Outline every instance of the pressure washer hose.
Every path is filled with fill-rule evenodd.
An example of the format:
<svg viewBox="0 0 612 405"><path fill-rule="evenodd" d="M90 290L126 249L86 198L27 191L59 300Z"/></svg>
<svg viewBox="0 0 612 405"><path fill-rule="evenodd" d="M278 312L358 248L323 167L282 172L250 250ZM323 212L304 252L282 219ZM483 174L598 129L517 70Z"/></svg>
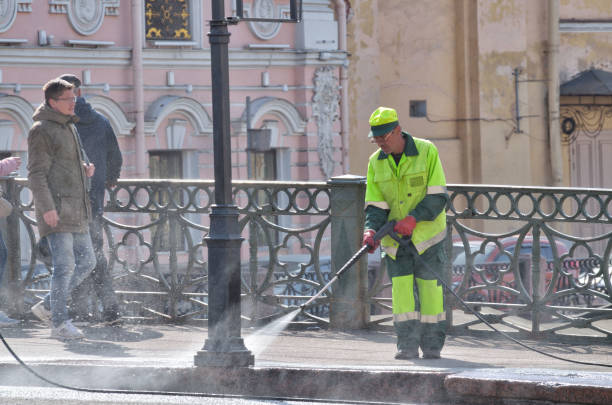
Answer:
<svg viewBox="0 0 612 405"><path fill-rule="evenodd" d="M393 230L396 221L393 220L385 224L374 236L374 240L379 240L386 235L390 236L403 246L408 247L416 258L418 263L430 273L441 283L443 287L453 295L457 301L482 322L494 331L513 342L527 349L555 359L572 363L578 364L607 367L612 367L612 365L608 364L587 362L569 359L545 352L527 345L519 340L498 329L486 320L479 312L475 310L462 300L435 271L433 271L429 265L418 253L412 242L410 237L400 238ZM314 296L300 307L303 312L307 306L316 299L336 281L338 280L340 275L350 268L366 251L371 247L365 244L354 256L350 258L329 282Z"/></svg>
<svg viewBox="0 0 612 405"><path fill-rule="evenodd" d="M285 397L269 397L259 396L237 395L159 391L115 390L82 388L61 384L48 379L38 373L22 361L18 355L14 352L0 332L0 339L11 355L16 359L18 363L35 376L45 382L54 386L71 390L92 393L154 395L223 398L288 401L365 404L379 404L379 402L357 401L353 400L349 401L330 399L320 399ZM498 329L486 320L480 313L476 311L461 299L448 285L422 258L413 248L418 263L435 276L445 289L451 293L465 308L487 326L505 338L527 349L558 360L577 364L606 367L612 367L612 365L608 364L581 361L564 358L529 346L517 339ZM316 294L300 307L302 311L311 303L325 292L345 272L357 262L366 251L370 249L369 245L364 245L349 259L329 282ZM389 221L374 236L374 240L379 240L387 234L391 236L402 245L407 246L412 244L410 238L400 238L392 231L396 221Z"/></svg>
<svg viewBox="0 0 612 405"><path fill-rule="evenodd" d="M201 397L212 398L226 398L248 400L283 401L288 402L303 402L326 403L377 405L390 404L387 402L350 400L330 399L324 399L293 397L271 396L241 395L231 394L196 393L190 392L155 391L139 390L96 389L79 387L62 384L51 380L43 376L34 370L22 360L12 349L0 332L0 339L9 352L17 361L22 366L32 374L41 380L53 386L79 392L107 394L123 394L146 395L171 396Z"/></svg>
<svg viewBox="0 0 612 405"><path fill-rule="evenodd" d="M555 359L572 363L578 364L607 367L612 367L612 364L607 364L574 360L562 357L542 351L542 350L529 346L521 341L498 329L486 320L479 312L475 310L462 300L448 285L442 278L438 276L418 253L414 248L415 255L419 264L425 268L428 272L432 273L443 286L448 291L454 296L456 300L462 304L467 310L478 318L482 322L494 331L498 333L507 339L527 349Z"/></svg>

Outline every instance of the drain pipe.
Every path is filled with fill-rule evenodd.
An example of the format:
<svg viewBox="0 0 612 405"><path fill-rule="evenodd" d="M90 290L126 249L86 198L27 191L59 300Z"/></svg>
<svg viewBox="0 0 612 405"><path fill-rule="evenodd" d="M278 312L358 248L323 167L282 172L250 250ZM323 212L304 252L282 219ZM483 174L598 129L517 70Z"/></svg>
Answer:
<svg viewBox="0 0 612 405"><path fill-rule="evenodd" d="M558 187L563 185L563 172L561 150L561 140L559 118L559 76L558 72L559 58L559 5L558 0L548 0L548 7L549 22L548 31L548 108L550 157L551 165L552 185Z"/></svg>
<svg viewBox="0 0 612 405"><path fill-rule="evenodd" d="M145 154L146 154L145 145L144 116L144 99L143 68L142 51L143 47L142 12L142 0L132 0L132 15L133 37L132 60L134 89L135 115L136 122L135 129L135 178L144 178L146 173Z"/></svg>
<svg viewBox="0 0 612 405"><path fill-rule="evenodd" d="M341 134L342 156L342 161L344 174L349 173L350 168L348 154L349 117L348 98L348 58L340 69L341 103ZM338 23L338 49L346 54L347 48L347 9L345 0L335 0Z"/></svg>

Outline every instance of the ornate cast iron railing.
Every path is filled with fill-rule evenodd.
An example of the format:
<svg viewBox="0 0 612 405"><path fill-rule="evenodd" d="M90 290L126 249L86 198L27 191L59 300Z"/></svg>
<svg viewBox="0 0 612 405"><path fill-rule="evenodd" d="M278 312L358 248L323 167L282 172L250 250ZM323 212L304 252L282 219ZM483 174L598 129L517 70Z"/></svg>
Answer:
<svg viewBox="0 0 612 405"><path fill-rule="evenodd" d="M612 247L612 190L482 186L450 186L451 202L448 224L452 234L448 241L449 251L458 246L460 252L451 264L449 280L455 287L457 293L471 305L484 311L492 322L532 336L566 337L576 333L607 339L612 338L612 315L610 258ZM455 329L479 329L482 325L475 317L462 316L464 322L452 322ZM483 229L496 229L495 233Z"/></svg>
<svg viewBox="0 0 612 405"><path fill-rule="evenodd" d="M450 259L445 279L470 306L483 312L488 321L531 336L561 337L576 333L609 339L612 335L610 260L612 248L612 190L460 185L448 185L451 201L448 213L449 237L446 242ZM363 222L364 178L350 176L316 183L234 181L234 198L240 214L239 222L245 241L242 245L242 315L247 324L266 322L299 306L319 290L360 245ZM214 182L197 180L122 180L109 194L104 227L109 261L123 304L123 313L134 320L164 320L178 322L207 318L207 249L208 215L213 198ZM363 327L390 322L390 285L384 270L371 254L369 270L364 259L294 322L330 324L340 327ZM8 181L6 186L18 209L7 219L9 254L7 304L15 306L15 312L25 312L48 288L50 270L36 255L37 234L31 197L25 178ZM452 296L448 295L448 315L454 333L479 332L487 329L477 318L463 312Z"/></svg>
<svg viewBox="0 0 612 405"><path fill-rule="evenodd" d="M213 203L214 181L160 180L120 180L118 186L109 191L109 200L105 208L105 247L117 288L124 304L123 313L134 320L163 319L177 321L206 318L207 304L207 253L205 237L209 231L208 214ZM243 314L248 321L258 322L290 305L301 301L329 279L330 248L329 244L330 204L330 188L326 183L266 182L239 181L234 183L234 197L240 213L239 223L246 241L243 245ZM13 272L13 286L24 294L25 309L49 288L50 267L44 264L35 246L38 239L32 201L25 179L16 179L8 184L11 196L20 196L9 229L21 229L22 243L15 241L16 232L10 235L12 256L22 258L11 265L19 270ZM328 313L327 308L317 304L305 317Z"/></svg>

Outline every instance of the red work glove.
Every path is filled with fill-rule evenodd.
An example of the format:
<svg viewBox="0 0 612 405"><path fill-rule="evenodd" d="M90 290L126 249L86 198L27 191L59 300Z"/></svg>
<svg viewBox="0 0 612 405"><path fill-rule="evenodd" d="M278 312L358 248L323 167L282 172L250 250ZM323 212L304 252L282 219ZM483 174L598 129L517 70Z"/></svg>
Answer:
<svg viewBox="0 0 612 405"><path fill-rule="evenodd" d="M367 253L374 253L379 246L381 242L374 239L375 231L371 229L369 229L364 232L363 239L363 243L364 247L366 245L371 246Z"/></svg>
<svg viewBox="0 0 612 405"><path fill-rule="evenodd" d="M394 227L394 231L404 236L410 236L416 226L417 222L415 217L408 215L403 219L397 222Z"/></svg>

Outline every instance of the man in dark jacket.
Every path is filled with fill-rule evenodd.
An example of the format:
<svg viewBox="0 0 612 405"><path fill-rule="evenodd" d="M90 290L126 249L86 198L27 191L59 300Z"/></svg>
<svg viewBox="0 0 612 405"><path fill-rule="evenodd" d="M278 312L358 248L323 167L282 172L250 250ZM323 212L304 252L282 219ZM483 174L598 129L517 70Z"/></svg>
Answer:
<svg viewBox="0 0 612 405"><path fill-rule="evenodd" d="M89 277L73 292L72 308L77 318L88 318L87 303L92 287L95 294L102 304L103 314L103 322L112 325L118 324L120 320L118 300L113 288L112 279L104 253L103 222L104 197L106 186L113 187L119 178L122 164L122 155L114 132L108 120L94 109L81 95L81 82L75 75L65 74L59 77L75 86L74 92L77 97L75 112L79 119L76 125L83 147L90 161L95 165L96 169L91 181L90 198L93 213L93 217L89 227L97 262L96 266Z"/></svg>
<svg viewBox="0 0 612 405"><path fill-rule="evenodd" d="M84 338L83 333L73 325L68 315L67 303L73 289L85 279L95 266L95 257L89 233L88 224L91 217L91 207L87 192L87 178L94 174L95 167L89 163L81 147L74 123L77 118L74 114L75 98L73 92L73 85L63 80L53 79L43 86L45 102L38 107L33 116L34 121L28 136L28 175L30 188L32 192L39 233L41 237L46 237L49 243L54 270L52 276L48 307L41 301L32 308L32 312L41 319L49 319L52 323L52 337L69 340Z"/></svg>

